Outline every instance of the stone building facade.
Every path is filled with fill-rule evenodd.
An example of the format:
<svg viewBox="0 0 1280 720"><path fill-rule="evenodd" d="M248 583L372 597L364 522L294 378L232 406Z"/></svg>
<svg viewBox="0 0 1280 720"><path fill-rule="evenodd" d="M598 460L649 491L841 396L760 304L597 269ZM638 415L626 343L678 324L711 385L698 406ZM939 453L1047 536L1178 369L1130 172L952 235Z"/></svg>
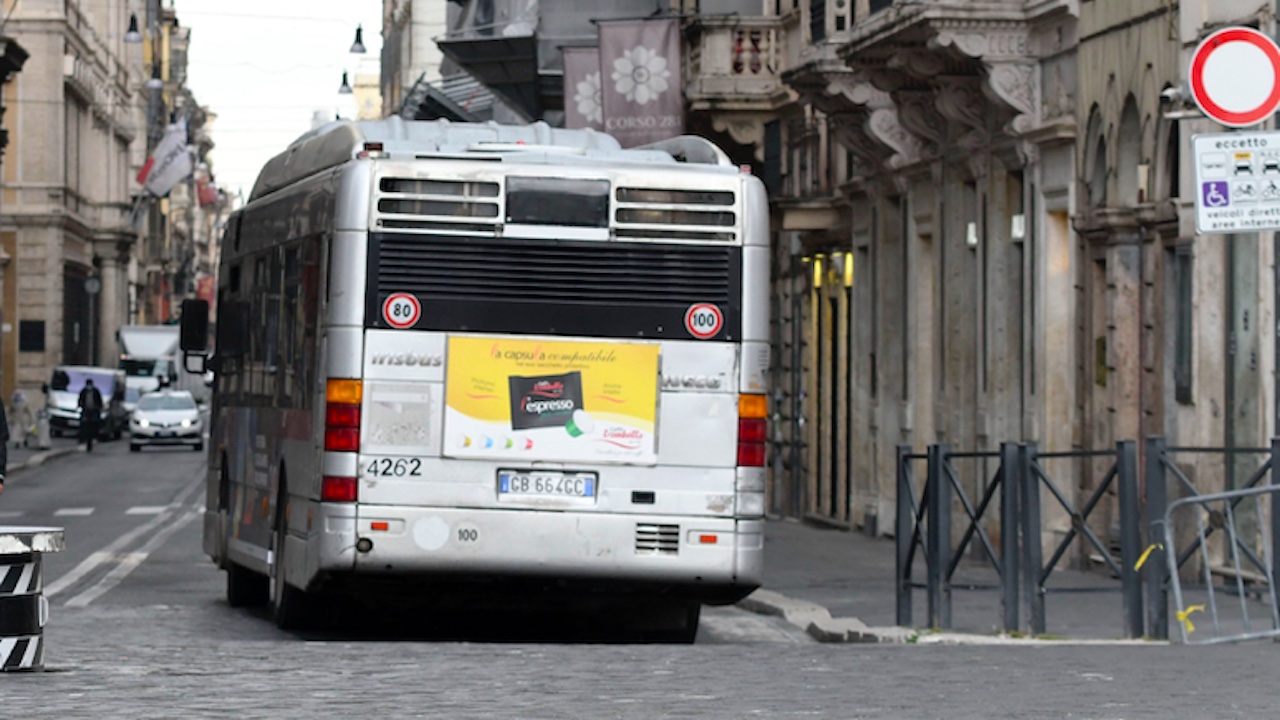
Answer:
<svg viewBox="0 0 1280 720"><path fill-rule="evenodd" d="M190 30L179 23L175 11L156 0L4 0L5 33L19 40L30 55L23 74L5 87L6 125L10 133L0 186L0 249L10 260L4 265L3 330L0 341L0 390L6 403L16 388L37 394L55 364L117 365L117 331L122 325L176 321L179 300L196 295L201 277L209 276L216 261L217 224L222 203L215 189L200 187L211 176L206 157L213 146L204 127L209 117L185 85ZM190 126L189 141L205 165L165 198L152 198L141 189L137 175L169 122L184 118Z"/></svg>
<svg viewBox="0 0 1280 720"><path fill-rule="evenodd" d="M4 163L3 199L0 203L0 245L11 259L6 269L5 328L0 359L3 392L6 400L16 387L37 388L48 379L48 368L60 362L96 364L111 341L96 322L105 313L123 311L126 284L124 268L136 234L130 227L131 146L140 136L138 94L139 81L124 39L131 13L142 10L142 3L123 0L68 2L61 0L26 0L5 3L6 29L31 52L25 73L6 90L7 122L12 138Z"/></svg>
<svg viewBox="0 0 1280 720"><path fill-rule="evenodd" d="M1163 435L1174 445L1260 445L1275 432L1275 343L1264 330L1276 326L1272 235L1199 236L1194 233L1189 138L1216 128L1176 99L1199 39L1223 24L1249 24L1271 30L1270 10L1232 0L1103 2L1099 0L673 0L670 10L684 17L686 127L719 143L734 159L761 175L770 191L774 243L772 444L769 511L877 534L892 532L899 448L943 442L963 451L994 451L1003 442L1034 442L1042 452L1112 449L1117 441ZM1050 461L1059 486L1087 498L1103 477L1092 460ZM974 498L991 483L994 461L968 459L963 481ZM1071 527L1068 517L1046 511L1051 533ZM1224 473L1191 465L1189 474ZM556 33L543 16L537 32Z"/></svg>
<svg viewBox="0 0 1280 720"><path fill-rule="evenodd" d="M1191 53L1202 38L1224 24L1271 28L1269 10L1235 2L1191 3L1036 0L984 3L859 1L846 3L803 1L789 16L784 81L799 98L778 115L765 176L778 176L773 215L777 235L775 421L780 425L772 481L774 511L876 533L891 532L898 447L944 442L959 450L994 451L1002 441L1035 442L1041 451L1107 450L1119 441L1164 435L1172 445L1260 447L1275 433L1275 344L1266 330L1276 324L1273 235L1196 236L1189 145L1192 134L1223 130L1179 101ZM1092 461L1055 461L1059 485L1088 497L1103 475ZM1214 491L1253 471L1204 461L1182 468ZM976 460L963 474L972 498L983 492L995 467ZM1048 516L1051 527L1064 531L1070 520L1061 514Z"/></svg>

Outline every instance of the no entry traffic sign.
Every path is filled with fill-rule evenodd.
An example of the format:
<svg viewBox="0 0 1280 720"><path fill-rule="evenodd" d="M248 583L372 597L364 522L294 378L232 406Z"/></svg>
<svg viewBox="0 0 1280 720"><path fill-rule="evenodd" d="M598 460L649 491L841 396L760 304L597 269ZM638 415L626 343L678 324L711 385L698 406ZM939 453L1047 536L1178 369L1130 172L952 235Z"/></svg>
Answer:
<svg viewBox="0 0 1280 720"><path fill-rule="evenodd" d="M1259 123L1275 113L1280 104L1280 47L1267 35L1251 28L1231 27L1214 32L1199 45L1192 57L1190 72L1190 85L1194 100L1207 116L1224 125L1232 127L1248 127Z"/></svg>

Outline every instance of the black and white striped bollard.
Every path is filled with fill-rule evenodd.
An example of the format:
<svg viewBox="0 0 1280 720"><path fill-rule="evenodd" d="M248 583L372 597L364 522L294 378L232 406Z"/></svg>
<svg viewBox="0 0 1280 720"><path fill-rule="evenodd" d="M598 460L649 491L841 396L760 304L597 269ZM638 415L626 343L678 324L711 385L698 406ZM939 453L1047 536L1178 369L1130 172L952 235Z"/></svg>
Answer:
<svg viewBox="0 0 1280 720"><path fill-rule="evenodd" d="M63 528L0 526L0 672L43 670L44 662L43 628L48 617L48 603L44 597L41 559L42 553L63 551L65 545Z"/></svg>

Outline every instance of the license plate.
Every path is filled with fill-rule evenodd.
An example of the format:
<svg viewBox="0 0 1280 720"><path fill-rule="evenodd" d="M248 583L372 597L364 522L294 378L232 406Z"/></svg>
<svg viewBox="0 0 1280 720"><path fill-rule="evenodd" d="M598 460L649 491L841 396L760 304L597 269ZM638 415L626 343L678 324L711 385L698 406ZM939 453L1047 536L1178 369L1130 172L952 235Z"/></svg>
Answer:
<svg viewBox="0 0 1280 720"><path fill-rule="evenodd" d="M554 472L525 472L500 470L498 474L498 488L500 496L521 496L587 498L595 496L597 477L595 473Z"/></svg>

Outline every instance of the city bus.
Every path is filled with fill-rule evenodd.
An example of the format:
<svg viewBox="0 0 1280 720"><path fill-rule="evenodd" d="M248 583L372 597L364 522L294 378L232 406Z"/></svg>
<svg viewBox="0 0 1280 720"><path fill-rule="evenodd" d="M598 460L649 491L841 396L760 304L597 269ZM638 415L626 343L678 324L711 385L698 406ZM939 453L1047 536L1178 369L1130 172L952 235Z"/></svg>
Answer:
<svg viewBox="0 0 1280 720"><path fill-rule="evenodd" d="M324 598L397 594L423 604L504 602L566 608L580 601L649 639L692 642L702 605L735 603L760 585L764 535L769 256L767 202L763 184L705 139L688 136L630 150L595 130L391 119L333 122L305 134L265 165L246 204L230 215L222 242L212 348L208 303L190 299L183 307L182 347L188 372L215 372L203 538L204 551L226 572L226 597L233 606L268 604L280 627L301 627L313 621Z"/></svg>

